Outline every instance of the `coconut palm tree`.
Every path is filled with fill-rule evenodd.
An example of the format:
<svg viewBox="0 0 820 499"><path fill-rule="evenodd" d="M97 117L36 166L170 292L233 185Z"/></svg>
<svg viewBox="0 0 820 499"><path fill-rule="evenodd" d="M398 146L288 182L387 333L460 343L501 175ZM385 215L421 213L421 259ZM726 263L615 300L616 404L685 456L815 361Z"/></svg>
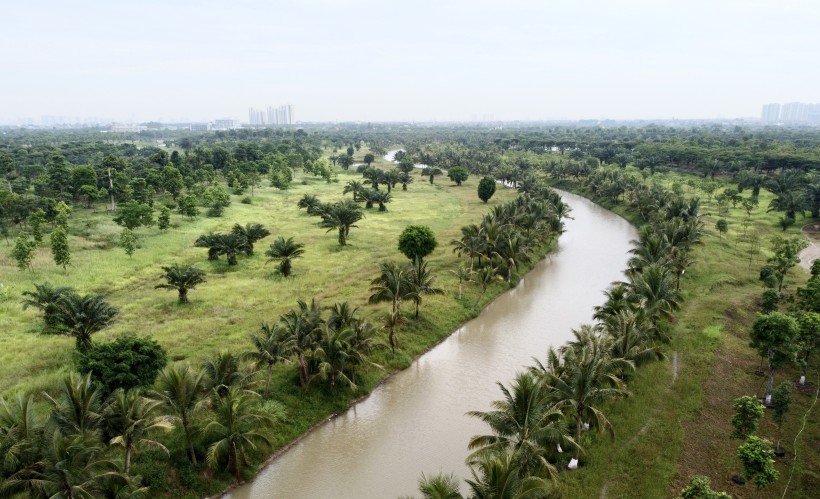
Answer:
<svg viewBox="0 0 820 499"><path fill-rule="evenodd" d="M203 387L206 391L214 393L221 397L226 395L231 387L243 388L247 385L250 379L251 375L243 371L240 367L240 358L232 353L227 351L221 351L205 359L202 365L203 371Z"/></svg>
<svg viewBox="0 0 820 499"><path fill-rule="evenodd" d="M45 325L44 332L49 333L54 333L59 323L56 318L60 303L60 298L69 294L75 293L71 288L65 287L53 286L49 281L42 284L34 284L34 291L25 291L21 294L26 298L23 302L23 308L24 310L30 307L36 308L42 312Z"/></svg>
<svg viewBox="0 0 820 499"><path fill-rule="evenodd" d="M0 496L10 496L28 491L30 496L34 496L34 489L25 489L30 484L25 478L30 476L32 472L36 470L43 456L45 446L45 427L35 411L34 396L18 394L14 402L7 401L0 396L0 457L0 479L17 474L18 480L16 486L18 490L6 489L0 484Z"/></svg>
<svg viewBox="0 0 820 499"><path fill-rule="evenodd" d="M518 463L513 452L506 449L499 452L482 454L471 465L472 479L465 480L472 491L472 498L503 499L519 499L547 497L554 493L555 488L551 481L537 476L522 476L519 470Z"/></svg>
<svg viewBox="0 0 820 499"><path fill-rule="evenodd" d="M157 383L158 389L152 393L153 398L161 402L163 408L169 421L182 427L186 448L192 463L196 465L197 461L193 446L194 431L193 424L193 418L203 405L200 401L204 386L204 372L194 370L187 364L180 367L170 366L161 372Z"/></svg>
<svg viewBox="0 0 820 499"><path fill-rule="evenodd" d="M287 340L282 330L276 324L272 326L265 322L261 325L261 334L257 335L251 335L251 341L255 349L246 353L244 357L253 361L255 365L255 370L264 366L266 370L266 378L265 389L263 397L267 399L268 396L273 366L279 363L288 362L290 355L290 351L288 347Z"/></svg>
<svg viewBox="0 0 820 499"><path fill-rule="evenodd" d="M454 247L453 251L459 255L466 254L470 259L469 271L473 271L474 258L478 257L480 261L480 256L484 250L484 244L482 228L479 225L473 224L461 227L462 236L460 239L451 241L451 243Z"/></svg>
<svg viewBox="0 0 820 499"><path fill-rule="evenodd" d="M57 325L56 330L61 334L75 337L77 351L86 352L91 348L91 335L103 329L112 323L119 309L111 305L100 295L90 295L80 296L75 293L69 293L61 296L58 302L58 307L54 316Z"/></svg>
<svg viewBox="0 0 820 499"><path fill-rule="evenodd" d="M471 411L466 414L484 421L490 428L492 434L471 437L469 448L474 451L468 458L468 462L478 459L482 454L508 450L512 452L523 476L532 475L547 476L553 479L557 478L557 470L548 460L554 453L559 445L564 448L575 448L576 444L566 431L563 421L564 415L561 411L553 406L548 396L549 392L542 379L537 378L532 372L521 372L516 377L509 390L502 383L498 384L504 396L503 400L494 401L492 411Z"/></svg>
<svg viewBox="0 0 820 499"><path fill-rule="evenodd" d="M62 396L58 399L53 398L47 393L43 394L52 407L50 419L62 436L69 437L78 437L90 441L98 438L101 419L101 391L93 385L90 374L82 376L72 372L62 380L59 388Z"/></svg>
<svg viewBox="0 0 820 499"><path fill-rule="evenodd" d="M112 436L109 444L122 446L125 453L123 471L127 476L130 472L131 458L132 452L139 447L148 447L161 450L168 455L168 449L160 443L147 437L153 432L160 429L165 430L171 428L171 424L162 417L153 414L158 407L163 404L159 401L149 399L141 396L138 389L133 389L126 391L118 389L111 396L107 404L102 411L102 424L107 434Z"/></svg>
<svg viewBox="0 0 820 499"><path fill-rule="evenodd" d="M478 271L472 273L471 281L476 283L481 286L482 290L473 307L475 309L485 294L490 284L498 279L497 274L498 272L496 268L488 265L479 269Z"/></svg>
<svg viewBox="0 0 820 499"><path fill-rule="evenodd" d="M400 310L401 302L406 299L414 299L415 293L411 281L411 276L412 270L407 267L392 262L380 263L379 276L372 280L370 290L373 294L368 298L368 303L374 304L384 302L391 302L391 312L393 315L400 314Z"/></svg>
<svg viewBox="0 0 820 499"><path fill-rule="evenodd" d="M205 282L205 273L201 270L189 265L185 265L173 264L174 265L162 267L164 273L161 277L167 280L167 283L154 286L157 289L162 289L177 290L179 297L179 303L184 304L189 303L188 296L188 291L195 288L199 284Z"/></svg>
<svg viewBox="0 0 820 499"><path fill-rule="evenodd" d="M423 295L443 295L445 290L435 287L433 283L435 278L427 266L427 262L417 259L414 262L413 268L408 275L408 279L411 290L410 297L413 301L415 305L415 319L418 320L419 316L419 309Z"/></svg>
<svg viewBox="0 0 820 499"><path fill-rule="evenodd" d="M464 499L461 493L458 479L452 474L447 475L441 473L428 477L422 474L418 482L419 491L422 493L422 499Z"/></svg>
<svg viewBox="0 0 820 499"><path fill-rule="evenodd" d="M270 446L271 441L265 429L271 426L272 418L258 409L257 394L240 390L232 386L223 396L215 397L212 419L205 428L205 434L213 443L208 447L206 459L208 466L213 469L219 467L224 461L226 470L234 475L237 482L241 482L243 469L251 460L252 455Z"/></svg>
<svg viewBox="0 0 820 499"><path fill-rule="evenodd" d="M557 353L549 352L547 366L538 365L535 369L543 378L550 391L549 396L555 403L554 407L562 411L575 420L575 441L580 443L581 431L585 423L591 423L601 431L607 430L614 439L614 431L611 424L602 411L596 406L616 398L629 396L625 383L618 375L630 371L635 365L626 359L612 358L609 354L609 342L599 335L582 336L586 330L580 333L576 332L577 345L568 345ZM579 459L580 449L576 449L575 459Z"/></svg>
<svg viewBox="0 0 820 499"><path fill-rule="evenodd" d="M326 322L329 327L336 329L340 329L348 327L352 327L362 320L358 316L359 307L351 307L348 302L342 302L340 303L335 303L330 309L330 314Z"/></svg>
<svg viewBox="0 0 820 499"><path fill-rule="evenodd" d="M449 271L458 279L458 300L462 299L463 282L471 280L471 276L472 272L470 268L465 266L460 266L453 270Z"/></svg>
<svg viewBox="0 0 820 499"><path fill-rule="evenodd" d="M316 300L312 301L310 306L299 299L297 309L291 309L280 317L279 326L286 339L284 347L286 354L295 355L297 360L300 386L306 388L312 372L310 360L310 356L318 340L318 333L321 317Z"/></svg>
<svg viewBox="0 0 820 499"><path fill-rule="evenodd" d="M388 338L391 350L395 355L395 349L398 343L395 332L397 328L407 323L407 320L398 312L389 312L382 320L384 327L388 332Z"/></svg>
<svg viewBox="0 0 820 499"><path fill-rule="evenodd" d="M269 246L271 248L264 253L271 259L269 260L279 259L280 261L278 268L283 277L288 277L291 273L293 259L301 257L304 253L304 244L295 242L291 236L287 239L281 236Z"/></svg>
<svg viewBox="0 0 820 499"><path fill-rule="evenodd" d="M350 228L357 227L356 222L360 221L364 216L359 206L354 202L350 200L339 202L330 205L323 215L323 219L320 226L328 229L328 232L335 229L338 230L338 238L340 246L345 246L349 234Z"/></svg>
<svg viewBox="0 0 820 499"><path fill-rule="evenodd" d="M650 331L652 326L645 318L642 311L623 310L608 318L602 325L603 330L612 339L610 353L613 358L622 358L632 361L638 367L650 361L664 360L666 357L654 343L652 335Z"/></svg>
<svg viewBox="0 0 820 499"><path fill-rule="evenodd" d="M349 386L354 391L357 387L351 376L347 375L352 372L351 357L357 354L352 348L350 340L353 332L347 328L337 330L329 327L324 323L320 326L319 339L310 354L312 360L316 366L316 371L311 377L309 382L322 381L329 381L331 388L335 387L337 380L341 381Z"/></svg>
<svg viewBox="0 0 820 499"><path fill-rule="evenodd" d="M270 235L270 231L266 229L263 225L256 223L247 223L244 227L238 224L235 224L232 229L232 233L238 236L246 238L247 245L245 252L247 256L253 256L253 244Z"/></svg>
<svg viewBox="0 0 820 499"><path fill-rule="evenodd" d="M650 320L656 325L660 318L671 318L674 311L679 309L681 298L673 283L670 268L662 264L654 263L645 267L641 273L630 276L629 286L631 291L632 299L638 303L647 313Z"/></svg>

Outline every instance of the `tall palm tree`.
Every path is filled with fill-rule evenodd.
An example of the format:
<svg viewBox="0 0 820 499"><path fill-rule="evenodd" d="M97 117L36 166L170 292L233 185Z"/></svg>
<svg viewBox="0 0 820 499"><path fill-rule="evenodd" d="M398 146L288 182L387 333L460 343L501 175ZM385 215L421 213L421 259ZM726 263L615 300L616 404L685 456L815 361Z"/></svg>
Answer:
<svg viewBox="0 0 820 499"><path fill-rule="evenodd" d="M462 294L463 282L470 281L472 272L470 268L465 266L460 266L453 270L449 271L458 279L458 300L461 300Z"/></svg>
<svg viewBox="0 0 820 499"><path fill-rule="evenodd" d="M17 490L10 489L6 490L0 484L0 496L24 492L27 485L32 485L23 479L30 475L37 467L42 458L45 445L45 429L42 421L38 417L34 404L34 396L18 394L15 402L8 402L0 396L0 457L0 477L7 477L11 475L17 475L18 479L17 486L21 488ZM29 490L29 495L33 496L33 490Z"/></svg>
<svg viewBox="0 0 820 499"><path fill-rule="evenodd" d="M324 323L320 328L319 339L311 352L311 359L316 365L316 371L311 378L310 383L316 380L329 381L331 388L335 387L336 381L340 380L346 384L354 391L357 387L352 378L348 373L352 373L351 366L351 357L356 355L351 346L350 338L352 334L351 330L346 328L338 330L329 327Z"/></svg>
<svg viewBox="0 0 820 499"><path fill-rule="evenodd" d="M419 309L423 295L440 295L444 294L444 290L434 286L434 282L435 278L427 266L427 262L415 259L412 271L409 273L408 278L411 290L410 296L415 305L415 319L418 320L419 316Z"/></svg>
<svg viewBox="0 0 820 499"><path fill-rule="evenodd" d="M273 423L271 417L258 410L258 403L255 399L258 395L239 390L232 386L223 397L216 397L213 409L213 418L205 428L205 435L214 441L208 448L206 460L210 468L215 469L224 459L226 469L233 474L237 482L241 481L243 468L249 463L253 454L271 445L271 441L265 429Z"/></svg>
<svg viewBox="0 0 820 499"><path fill-rule="evenodd" d="M177 290L179 297L179 303L184 304L189 303L188 296L188 291L195 288L199 284L205 282L205 273L201 270L189 265L185 265L173 264L174 265L162 267L164 273L161 277L166 279L167 283L154 286L157 289L162 289Z"/></svg>
<svg viewBox="0 0 820 499"><path fill-rule="evenodd" d="M194 431L193 424L193 418L202 406L200 402L204 385L204 372L194 370L187 364L180 367L170 366L161 372L157 383L158 388L152 395L156 400L160 401L165 411L170 413L167 417L172 423L181 425L184 436L186 448L192 463L196 465L197 461L193 446Z"/></svg>
<svg viewBox="0 0 820 499"><path fill-rule="evenodd" d="M281 236L269 246L271 248L264 253L272 260L276 258L280 260L278 268L283 277L288 277L291 272L293 259L301 257L304 253L304 244L295 242L291 236L287 239Z"/></svg>
<svg viewBox="0 0 820 499"><path fill-rule="evenodd" d="M654 263L645 267L641 273L630 276L630 287L632 298L645 310L655 325L661 317L671 318L674 311L678 309L681 301L680 294L675 288L672 279L670 268L662 264Z"/></svg>
<svg viewBox="0 0 820 499"><path fill-rule="evenodd" d="M359 307L351 307L348 302L342 302L340 303L336 303L331 307L329 316L326 322L328 326L336 329L340 329L353 326L361 320L358 316Z"/></svg>
<svg viewBox="0 0 820 499"><path fill-rule="evenodd" d="M264 398L268 397L273 366L279 363L288 362L290 355L287 339L278 324L272 326L265 322L261 325L261 334L255 335L251 335L251 341L254 347L254 350L247 352L244 357L253 361L256 369L264 366L266 370L266 381L265 385Z"/></svg>
<svg viewBox="0 0 820 499"><path fill-rule="evenodd" d="M555 479L558 471L548 460L559 445L564 448L574 448L576 444L566 431L563 421L564 414L554 406L548 396L549 392L542 379L538 379L532 372L520 372L508 389L498 382L505 399L492 402L493 411L469 411L468 415L478 418L490 427L492 434L472 437L468 447L474 451L467 460L474 461L485 453L493 453L505 449L511 451L520 469L520 473L525 476L534 474Z"/></svg>
<svg viewBox="0 0 820 499"><path fill-rule="evenodd" d="M499 452L482 454L471 465L472 479L465 480L472 491L472 497L476 499L521 499L547 497L554 493L555 488L551 481L535 476L522 476L519 471L518 464L514 455L511 451L506 449Z"/></svg>
<svg viewBox="0 0 820 499"><path fill-rule="evenodd" d="M550 387L550 397L555 403L555 408L564 411L567 415L575 420L575 441L580 442L581 431L585 422L590 422L601 431L607 430L614 439L614 431L611 424L602 411L597 406L612 399L629 396L625 383L618 375L634 368L634 364L628 360L609 357L609 343L599 336L593 336L588 339L580 338L575 334L579 344L574 347L569 346L560 350L560 357L553 353L548 354L548 363L546 367L540 365L535 369L544 379L544 383ZM576 452L575 460L580 458L580 447Z"/></svg>
<svg viewBox="0 0 820 499"><path fill-rule="evenodd" d="M270 231L266 229L263 225L256 223L247 223L244 227L238 224L235 224L232 229L232 233L238 236L241 236L245 238L247 242L247 247L245 250L246 255L249 256L253 255L253 244L270 235Z"/></svg>
<svg viewBox="0 0 820 499"><path fill-rule="evenodd" d="M53 286L49 281L42 284L34 284L34 291L25 291L21 294L26 298L23 302L23 308L24 310L30 307L36 308L42 312L45 325L44 332L48 333L54 332L58 325L57 314L60 304L60 299L64 296L75 292L70 288L66 287Z"/></svg>
<svg viewBox="0 0 820 499"><path fill-rule="evenodd" d="M58 301L59 305L54 315L58 332L75 338L77 351L86 352L91 348L91 335L103 329L112 323L119 309L111 305L100 295L90 295L80 296L75 293L63 294Z"/></svg>
<svg viewBox="0 0 820 499"><path fill-rule="evenodd" d="M475 256L480 258L483 250L483 245L482 228L474 223L461 228L462 236L460 239L451 241L451 243L454 247L453 251L459 255L466 254L470 259L470 263L469 270L472 271Z"/></svg>
<svg viewBox="0 0 820 499"><path fill-rule="evenodd" d="M526 263L530 261L528 250L525 242L520 236L512 230L508 230L505 235L501 238L500 243L496 247L495 254L499 259L506 269L506 279L509 283L512 278L513 269L518 270L521 263Z"/></svg>
<svg viewBox="0 0 820 499"><path fill-rule="evenodd" d="M412 270L408 268L392 262L380 263L379 276L372 280L370 290L373 294L368 298L368 303L374 304L382 302L391 302L391 310L392 314L400 314L400 308L402 300L409 299L414 299L415 293L411 281L411 276Z"/></svg>
<svg viewBox="0 0 820 499"><path fill-rule="evenodd" d="M107 434L112 436L109 444L122 446L125 453L123 471L128 476L130 469L132 452L138 447L147 447L159 449L168 454L168 449L160 443L147 437L156 430L163 429L168 429L172 426L162 417L153 414L162 403L156 400L152 400L141 396L138 389L133 389L126 391L118 389L111 396L107 404L102 411L102 422Z"/></svg>
<svg viewBox="0 0 820 499"><path fill-rule="evenodd" d="M471 280L481 286L482 291L473 306L474 310L485 294L490 284L498 279L497 275L498 273L496 268L488 265L479 269L478 271L472 273Z"/></svg>
<svg viewBox="0 0 820 499"><path fill-rule="evenodd" d="M612 357L630 360L638 367L650 361L662 360L667 358L654 343L651 331L651 325L644 317L642 311L625 310L621 311L610 317L601 325L606 333L612 339L610 353Z"/></svg>
<svg viewBox="0 0 820 499"><path fill-rule="evenodd" d="M359 206L354 202L350 200L331 204L323 215L323 219L320 226L328 229L328 232L335 229L338 230L338 238L340 246L345 246L349 234L350 228L357 227L356 222L360 221L364 216Z"/></svg>
<svg viewBox="0 0 820 499"><path fill-rule="evenodd" d="M58 399L53 398L47 393L43 393L52 408L51 415L51 420L62 435L66 437L79 437L90 441L98 438L99 434L101 418L101 391L93 385L90 374L82 376L71 372L60 384L60 390L62 397Z"/></svg>
<svg viewBox="0 0 820 499"><path fill-rule="evenodd" d="M396 329L402 325L406 324L407 320L398 312L389 312L382 320L385 328L388 332L388 339L392 351L395 355L395 349L398 343L396 336Z"/></svg>
<svg viewBox="0 0 820 499"><path fill-rule="evenodd" d="M220 397L225 396L231 387L243 388L247 385L250 375L242 370L240 366L240 358L232 353L227 351L221 351L205 359L202 365L204 377L203 378L203 388L207 391L215 393Z"/></svg>
<svg viewBox="0 0 820 499"><path fill-rule="evenodd" d="M311 306L300 300L298 309L291 309L280 317L279 325L286 340L284 347L286 353L296 356L298 368L300 386L306 389L311 373L310 356L318 340L318 332L321 319L316 302L312 301Z"/></svg>

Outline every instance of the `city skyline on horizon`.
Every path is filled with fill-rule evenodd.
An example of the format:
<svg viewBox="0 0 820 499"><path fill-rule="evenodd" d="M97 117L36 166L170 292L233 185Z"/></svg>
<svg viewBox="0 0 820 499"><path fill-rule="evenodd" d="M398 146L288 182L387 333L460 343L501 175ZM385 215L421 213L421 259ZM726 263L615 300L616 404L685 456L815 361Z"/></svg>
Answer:
<svg viewBox="0 0 820 499"><path fill-rule="evenodd" d="M69 5L53 0L34 0L7 5L4 13L13 20L0 34L0 55L11 72L0 83L0 123L39 120L43 117L100 117L120 122L200 122L223 118L246 120L249 105L273 101L293 103L302 122L442 122L497 121L730 119L759 117L762 104L773 102L820 102L820 67L810 64L820 37L812 21L820 17L820 4L807 0L695 0L684 4L641 0L608 1L590 0L554 5L512 0L501 5L487 0L440 2L422 0L406 7L372 0L307 0L278 5L245 0L233 3L147 0L134 5L88 0Z"/></svg>

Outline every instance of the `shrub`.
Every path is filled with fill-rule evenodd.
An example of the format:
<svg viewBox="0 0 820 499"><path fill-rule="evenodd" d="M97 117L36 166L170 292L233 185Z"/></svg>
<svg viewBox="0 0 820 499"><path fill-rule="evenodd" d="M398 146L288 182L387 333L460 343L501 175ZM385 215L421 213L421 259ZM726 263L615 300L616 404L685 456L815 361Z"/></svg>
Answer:
<svg viewBox="0 0 820 499"><path fill-rule="evenodd" d="M126 390L136 387L147 387L153 385L158 374L165 366L167 362L166 352L157 342L150 338L140 338L129 335L104 344L94 345L85 353L79 355L78 368L81 373L91 373L91 377L103 390L107 394L119 388Z"/></svg>

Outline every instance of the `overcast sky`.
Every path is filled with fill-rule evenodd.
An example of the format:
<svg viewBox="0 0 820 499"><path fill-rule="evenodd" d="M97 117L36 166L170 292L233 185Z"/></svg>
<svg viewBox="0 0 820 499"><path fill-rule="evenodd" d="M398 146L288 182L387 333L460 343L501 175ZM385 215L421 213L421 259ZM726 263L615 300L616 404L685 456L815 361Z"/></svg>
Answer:
<svg viewBox="0 0 820 499"><path fill-rule="evenodd" d="M298 121L407 121L496 119L509 120L757 117L764 102L820 102L820 1L814 0L467 0L429 0L155 1L84 1L10 0L3 2L0 35L0 124L47 115L74 117L100 116L125 121L233 118L248 121L248 108L291 103Z"/></svg>

